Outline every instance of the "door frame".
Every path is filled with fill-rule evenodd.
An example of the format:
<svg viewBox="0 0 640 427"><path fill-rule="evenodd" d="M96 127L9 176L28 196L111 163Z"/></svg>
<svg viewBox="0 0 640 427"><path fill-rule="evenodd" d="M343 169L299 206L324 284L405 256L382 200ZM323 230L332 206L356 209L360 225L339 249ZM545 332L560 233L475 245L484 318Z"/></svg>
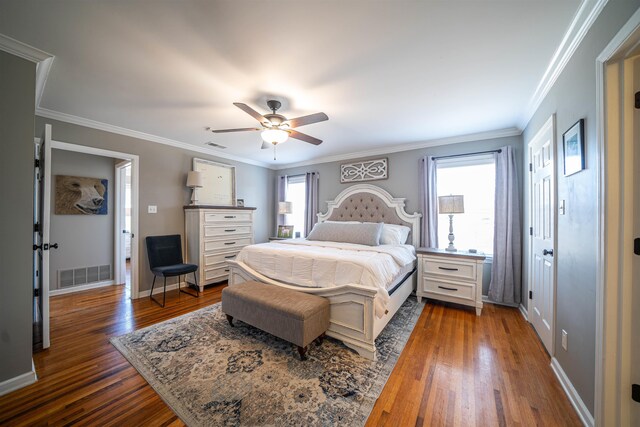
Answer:
<svg viewBox="0 0 640 427"><path fill-rule="evenodd" d="M116 284L126 283L126 270L123 278L123 263L126 264L126 256L123 250L126 252L124 238L122 231L124 229L123 218L123 204L125 193L123 187L122 173L126 167L132 165L131 160L123 160L115 164L114 203L115 218L114 237L114 280ZM132 247L132 258L133 256L133 245ZM131 243L133 244L133 237Z"/></svg>
<svg viewBox="0 0 640 427"><path fill-rule="evenodd" d="M545 122L528 142L526 147L526 151L529 165L533 159L531 159L530 144L540 136L544 132L550 130L552 136L551 141L551 149L554 155L554 160L552 169L553 185L552 195L553 203L552 209L554 213L553 228L553 248L556 252L558 232L557 209L558 204L557 197L557 161L558 155L557 151L556 130L556 114L554 113ZM556 333L555 329L556 319L556 301L557 279L557 261L555 252L553 266L553 277L552 308L551 343L550 356L554 358L555 352L555 343ZM533 260L533 239L531 235L528 235L528 265L527 274L528 290L530 291L532 286L533 270L534 265ZM528 201L529 207L529 222L531 228L533 219L533 207L532 174L530 170L527 174ZM531 319L533 315L532 308L528 303L527 310L528 312L527 321L533 325ZM528 298L528 294L524 297Z"/></svg>
<svg viewBox="0 0 640 427"><path fill-rule="evenodd" d="M139 236L138 230L139 228L139 156L132 154L102 149L82 145L63 142L51 139L51 148L61 150L77 152L119 159L126 160L131 162L131 201L132 205L131 218L131 231L135 236ZM137 299L139 295L139 253L138 246L139 237L134 237L131 243L131 284L130 291L131 299ZM49 167L48 173L46 170L46 179L51 180L51 172ZM114 262L114 268L117 261L117 258Z"/></svg>
<svg viewBox="0 0 640 427"><path fill-rule="evenodd" d="M631 355L630 340L632 328L631 305L631 294L633 286L630 258L632 258L634 185L633 179L634 157L629 152L633 153L633 93L624 92L631 66L623 61L632 56L640 42L640 9L638 9L596 59L596 126L598 162L597 171L599 192L597 200L598 219L597 231L601 245L597 255L596 312L595 425L629 425L631 414Z"/></svg>

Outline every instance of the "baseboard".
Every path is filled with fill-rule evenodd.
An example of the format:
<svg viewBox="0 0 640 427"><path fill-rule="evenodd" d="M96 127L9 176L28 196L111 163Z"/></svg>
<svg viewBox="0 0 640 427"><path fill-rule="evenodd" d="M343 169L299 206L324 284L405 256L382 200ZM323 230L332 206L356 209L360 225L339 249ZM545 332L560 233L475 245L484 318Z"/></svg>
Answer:
<svg viewBox="0 0 640 427"><path fill-rule="evenodd" d="M97 288L114 285L115 284L114 280L105 281L88 284L59 289L53 289L49 291L49 295L53 296L71 293L83 291Z"/></svg>
<svg viewBox="0 0 640 427"><path fill-rule="evenodd" d="M0 383L0 396L7 394L14 391L32 384L37 381L37 376L34 365L32 360L32 370L10 379L4 381Z"/></svg>
<svg viewBox="0 0 640 427"><path fill-rule="evenodd" d="M557 359L554 356L551 360L551 367L568 397L571 403L577 412L581 420L586 427L594 427L594 417L589 411L560 365Z"/></svg>
<svg viewBox="0 0 640 427"><path fill-rule="evenodd" d="M163 293L163 286L161 281L159 285L156 281L156 283L153 294L155 294L154 295ZM139 291L138 295L138 299L151 296L150 295L150 288L149 290ZM174 283L174 284L167 285L166 290L169 291L173 290L178 289L178 283ZM185 282L180 282L180 286L183 287L188 287L187 283Z"/></svg>
<svg viewBox="0 0 640 427"><path fill-rule="evenodd" d="M522 315L527 322L528 322L528 312L527 308L525 308L521 303L519 306L519 309Z"/></svg>

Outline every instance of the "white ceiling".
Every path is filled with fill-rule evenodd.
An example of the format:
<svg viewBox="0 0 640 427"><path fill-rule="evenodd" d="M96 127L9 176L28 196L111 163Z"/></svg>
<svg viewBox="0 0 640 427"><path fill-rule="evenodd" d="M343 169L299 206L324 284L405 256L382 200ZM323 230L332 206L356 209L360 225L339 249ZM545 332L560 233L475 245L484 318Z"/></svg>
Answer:
<svg viewBox="0 0 640 427"><path fill-rule="evenodd" d="M224 150L208 149L212 153L236 156L273 167L331 157L463 135L523 127L547 70L585 0L413 1L392 0L272 1L75 1L3 0L0 4L0 33L55 55L39 107L196 146L200 151L208 140L229 147ZM260 133L213 134L203 131L206 126L218 128L251 127L258 123L231 103L241 101L266 114L266 100L274 96L284 102L279 112L290 118L323 110L330 120L299 129L325 141L318 147L292 139L278 148L278 160L274 162L272 150L260 150Z"/></svg>

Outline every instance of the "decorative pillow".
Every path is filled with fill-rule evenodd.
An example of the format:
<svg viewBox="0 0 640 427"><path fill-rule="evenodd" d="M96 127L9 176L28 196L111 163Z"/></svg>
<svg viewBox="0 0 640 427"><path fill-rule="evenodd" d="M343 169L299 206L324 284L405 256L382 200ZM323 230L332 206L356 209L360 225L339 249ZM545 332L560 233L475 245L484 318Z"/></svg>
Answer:
<svg viewBox="0 0 640 427"><path fill-rule="evenodd" d="M382 232L380 240L380 244L385 245L394 245L405 244L409 234L411 230L409 227L401 225L389 224L384 223L383 227Z"/></svg>
<svg viewBox="0 0 640 427"><path fill-rule="evenodd" d="M315 225L307 237L307 240L328 241L358 244L372 246L376 246L380 244L380 238L382 231L383 223L351 223L329 222L322 222Z"/></svg>

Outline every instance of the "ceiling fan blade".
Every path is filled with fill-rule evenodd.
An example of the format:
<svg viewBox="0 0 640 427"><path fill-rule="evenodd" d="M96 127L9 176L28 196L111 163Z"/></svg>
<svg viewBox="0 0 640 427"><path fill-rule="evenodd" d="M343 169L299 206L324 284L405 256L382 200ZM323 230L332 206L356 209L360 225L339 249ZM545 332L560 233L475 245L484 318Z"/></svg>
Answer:
<svg viewBox="0 0 640 427"><path fill-rule="evenodd" d="M229 129L215 130L211 130L211 132L216 133L227 133L231 132L250 131L257 131L262 130L259 128L238 128L234 129Z"/></svg>
<svg viewBox="0 0 640 427"><path fill-rule="evenodd" d="M261 123L268 123L269 121L259 113L247 105L243 103L234 103L234 105L253 117Z"/></svg>
<svg viewBox="0 0 640 427"><path fill-rule="evenodd" d="M263 141L262 140L261 149L268 149L272 147L273 145L267 142Z"/></svg>
<svg viewBox="0 0 640 427"><path fill-rule="evenodd" d="M305 142L317 145L321 144L323 141L314 137L308 135L297 131L295 130L291 130L287 132L289 132L289 136L296 139L301 140Z"/></svg>
<svg viewBox="0 0 640 427"><path fill-rule="evenodd" d="M319 122L328 120L328 116L324 113L320 112L321 113L317 113L288 120L291 128L294 128L302 126Z"/></svg>

